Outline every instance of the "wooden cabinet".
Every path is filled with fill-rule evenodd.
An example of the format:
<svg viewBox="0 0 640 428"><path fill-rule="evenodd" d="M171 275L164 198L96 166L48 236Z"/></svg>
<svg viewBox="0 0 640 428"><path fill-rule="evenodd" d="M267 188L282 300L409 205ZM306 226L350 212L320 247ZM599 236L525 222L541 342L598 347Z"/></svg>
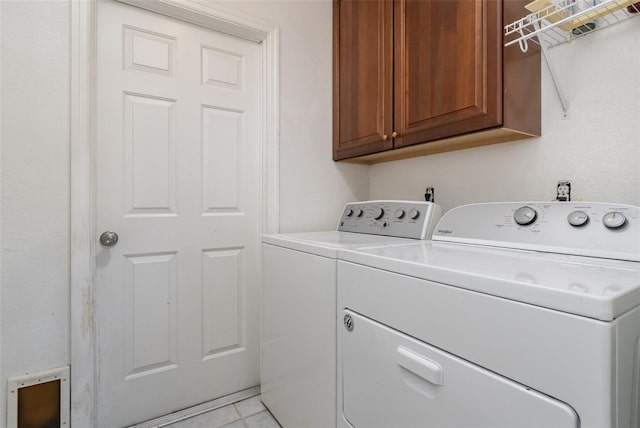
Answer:
<svg viewBox="0 0 640 428"><path fill-rule="evenodd" d="M540 53L533 46L525 56L517 49L504 50L503 46L502 27L522 14L526 0L335 0L334 6L334 160L349 159L360 162L372 163L514 140L540 134Z"/></svg>

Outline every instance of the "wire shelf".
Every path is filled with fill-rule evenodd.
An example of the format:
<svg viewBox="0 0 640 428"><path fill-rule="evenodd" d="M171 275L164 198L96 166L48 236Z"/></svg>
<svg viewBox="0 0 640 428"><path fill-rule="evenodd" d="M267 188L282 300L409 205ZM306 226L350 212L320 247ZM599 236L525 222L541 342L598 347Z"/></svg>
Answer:
<svg viewBox="0 0 640 428"><path fill-rule="evenodd" d="M536 43L546 48L551 48L572 41L572 40L640 15L640 0L536 0L525 6L532 13L504 27L505 47L518 44L523 51L528 50L528 42Z"/></svg>

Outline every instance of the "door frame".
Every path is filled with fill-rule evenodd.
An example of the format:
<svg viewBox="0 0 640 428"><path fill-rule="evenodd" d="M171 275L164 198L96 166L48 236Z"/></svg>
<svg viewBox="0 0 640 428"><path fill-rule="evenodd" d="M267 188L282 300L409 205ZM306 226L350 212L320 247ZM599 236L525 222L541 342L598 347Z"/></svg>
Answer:
<svg viewBox="0 0 640 428"><path fill-rule="evenodd" d="M71 222L70 251L70 318L71 408L71 427L87 427L96 425L96 380L97 358L95 321L94 283L96 244L95 139L96 53L97 0L71 1L71 66L70 207ZM261 233L278 233L279 226L279 28L275 25L248 17L232 10L191 0L116 0L124 3L244 39L259 43L262 64L261 91L262 124L261 135L260 207Z"/></svg>

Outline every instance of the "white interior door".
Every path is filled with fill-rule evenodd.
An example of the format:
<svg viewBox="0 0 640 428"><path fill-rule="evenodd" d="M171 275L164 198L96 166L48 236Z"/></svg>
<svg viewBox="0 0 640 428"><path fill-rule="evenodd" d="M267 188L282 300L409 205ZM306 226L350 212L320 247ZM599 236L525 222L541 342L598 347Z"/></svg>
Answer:
<svg viewBox="0 0 640 428"><path fill-rule="evenodd" d="M260 209L260 82L262 65L257 44L112 1L106 0L98 2L97 69L96 231L115 231L120 237L114 246L98 245L96 265L97 397L98 425L116 427L137 423L258 384L258 305Z"/></svg>

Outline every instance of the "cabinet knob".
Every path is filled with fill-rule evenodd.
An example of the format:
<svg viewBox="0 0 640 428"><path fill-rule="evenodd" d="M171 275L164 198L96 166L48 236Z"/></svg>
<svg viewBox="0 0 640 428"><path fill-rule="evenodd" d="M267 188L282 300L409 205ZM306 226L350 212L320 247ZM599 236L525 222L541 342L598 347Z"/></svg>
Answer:
<svg viewBox="0 0 640 428"><path fill-rule="evenodd" d="M387 140L388 139L388 135L386 134L385 133L382 137L383 140Z"/></svg>
<svg viewBox="0 0 640 428"><path fill-rule="evenodd" d="M398 135L398 133L394 131L395 132L391 132L393 133L391 134L393 138L396 138Z"/></svg>

